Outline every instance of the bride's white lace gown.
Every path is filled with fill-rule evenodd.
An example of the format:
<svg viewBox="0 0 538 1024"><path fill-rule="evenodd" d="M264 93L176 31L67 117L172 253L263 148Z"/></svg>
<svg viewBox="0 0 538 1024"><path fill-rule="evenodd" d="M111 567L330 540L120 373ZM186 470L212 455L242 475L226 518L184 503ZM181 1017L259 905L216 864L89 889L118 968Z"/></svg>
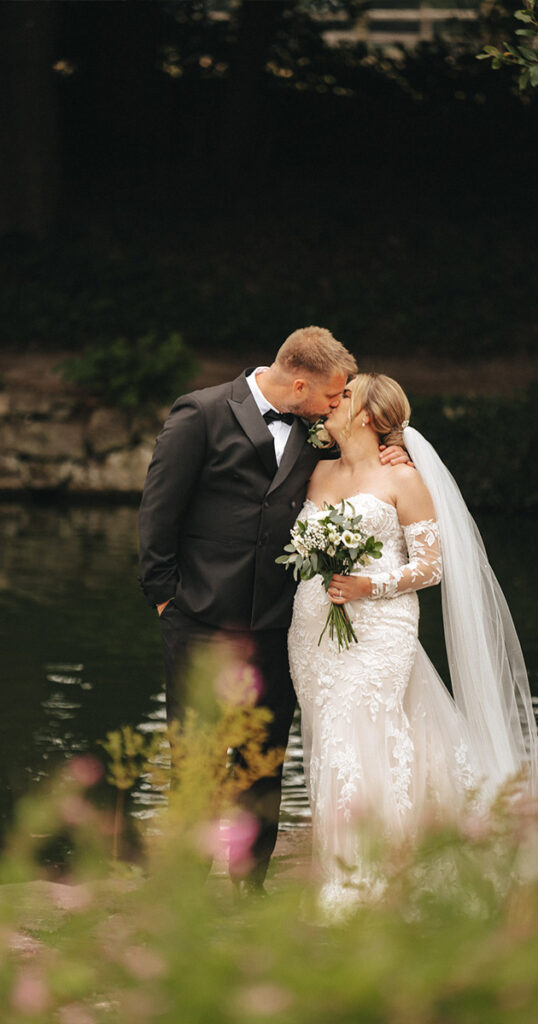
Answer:
<svg viewBox="0 0 538 1024"><path fill-rule="evenodd" d="M306 774L312 811L314 850L324 878L323 899L329 905L376 887L361 851L360 822L377 823L385 834L398 840L414 832L421 819L458 812L478 778L472 762L465 722L418 641L419 606L416 591L440 581L442 572L437 523L431 519L401 527L395 507L370 494L362 493L348 499L363 517L361 526L383 543L382 558L364 570L375 580L371 597L346 604L358 641L339 652L336 640L330 640L327 632L318 646L330 603L319 576L298 585L289 637L290 668L301 709ZM307 499L299 519L319 513L317 506Z"/></svg>

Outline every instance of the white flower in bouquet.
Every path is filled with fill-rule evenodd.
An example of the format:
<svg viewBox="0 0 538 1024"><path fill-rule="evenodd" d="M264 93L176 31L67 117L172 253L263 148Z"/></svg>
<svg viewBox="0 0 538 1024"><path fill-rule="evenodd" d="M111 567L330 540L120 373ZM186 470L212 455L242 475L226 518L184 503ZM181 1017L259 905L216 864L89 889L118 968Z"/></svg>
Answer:
<svg viewBox="0 0 538 1024"><path fill-rule="evenodd" d="M324 507L306 520L297 520L291 532L290 543L284 547L285 553L277 558L276 562L292 568L295 580L309 580L319 573L327 592L334 573L349 575L355 569L381 557L382 543L361 529L360 524L363 516L355 514L354 506L344 499L338 507L324 502ZM324 629L320 637L320 642L327 628L332 640L336 636L339 650L357 640L346 607L331 604ZM351 510L350 514L345 513L347 504Z"/></svg>

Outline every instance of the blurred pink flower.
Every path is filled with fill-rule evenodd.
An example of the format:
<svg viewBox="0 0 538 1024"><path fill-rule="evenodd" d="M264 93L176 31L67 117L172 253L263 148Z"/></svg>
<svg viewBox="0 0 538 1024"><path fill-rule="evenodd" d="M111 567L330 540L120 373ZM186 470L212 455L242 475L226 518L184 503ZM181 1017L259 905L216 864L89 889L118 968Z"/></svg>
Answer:
<svg viewBox="0 0 538 1024"><path fill-rule="evenodd" d="M20 971L15 981L11 994L10 1002L13 1009L24 1015L30 1016L43 1013L48 1009L50 1000L49 991L42 975L33 968L25 968Z"/></svg>
<svg viewBox="0 0 538 1024"><path fill-rule="evenodd" d="M216 695L221 701L234 706L241 706L254 707L264 693L264 686L262 674L256 667L242 662L237 662L225 667L217 676L214 683Z"/></svg>
<svg viewBox="0 0 538 1024"><path fill-rule="evenodd" d="M218 859L223 856L225 848L225 839L220 821L210 821L200 823L196 829L194 835L194 843L196 850L205 857L215 858Z"/></svg>
<svg viewBox="0 0 538 1024"><path fill-rule="evenodd" d="M204 856L217 859L223 859L227 856L232 873L239 875L249 870L253 863L251 852L252 846L258 834L259 828L259 822L253 816L242 810L234 810L227 821L208 821L199 825L195 834L195 845L199 852Z"/></svg>
<svg viewBox="0 0 538 1024"><path fill-rule="evenodd" d="M146 981L161 977L166 973L166 964L163 958L153 951L143 946L132 946L125 949L122 960L125 966L131 975L136 978Z"/></svg>
<svg viewBox="0 0 538 1024"><path fill-rule="evenodd" d="M69 761L67 768L68 774L79 783L86 787L90 787L94 785L102 779L104 775L104 767L100 760L92 755L87 754L74 757Z"/></svg>
<svg viewBox="0 0 538 1024"><path fill-rule="evenodd" d="M65 884L57 884L53 892L53 899L56 905L63 909L75 912L83 911L89 908L93 901L93 896L92 891L89 885L83 883L75 885Z"/></svg>
<svg viewBox="0 0 538 1024"><path fill-rule="evenodd" d="M264 1016L270 1016L287 1010L293 1003L292 994L281 987L270 983L261 983L244 988L238 992L235 999L236 1008L243 1013Z"/></svg>
<svg viewBox="0 0 538 1024"><path fill-rule="evenodd" d="M94 815L93 809L89 803L80 796L76 794L70 794L63 799L60 805L60 812L63 820L68 824L77 826L87 823Z"/></svg>
<svg viewBox="0 0 538 1024"><path fill-rule="evenodd" d="M229 865L233 874L241 874L247 872L253 864L251 852L253 844L259 832L259 822L251 815L244 811L238 810L224 826L223 830L225 842L228 848Z"/></svg>

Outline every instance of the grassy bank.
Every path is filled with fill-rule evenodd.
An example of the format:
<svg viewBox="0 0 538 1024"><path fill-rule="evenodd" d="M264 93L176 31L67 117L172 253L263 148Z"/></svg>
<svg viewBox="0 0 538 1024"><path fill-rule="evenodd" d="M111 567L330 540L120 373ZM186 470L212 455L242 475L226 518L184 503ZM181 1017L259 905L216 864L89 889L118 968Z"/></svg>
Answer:
<svg viewBox="0 0 538 1024"><path fill-rule="evenodd" d="M392 848L365 832L372 866L387 882L383 899L362 904L351 917L334 920L319 911L315 881L307 876L283 879L275 862L267 899L237 904L225 875L207 876L207 857L217 852L219 812L229 814L236 844L243 826L230 810L229 778L214 763L231 723L247 722L248 712L236 708L223 731L223 716L209 723L190 722L179 761L180 772L169 811L145 824L136 865L126 858L110 862L111 850L119 844L115 822L92 795L104 769L94 757L75 757L46 792L29 795L19 805L16 823L0 862L0 994L5 1024L90 1024L131 1021L146 1024L254 1024L267 1018L285 1024L418 1024L531 1024L538 1012L538 989L535 966L538 949L538 881L535 862L537 825L529 806L510 813L509 801L500 799L489 825L429 827L415 846ZM116 738L108 747L117 750L112 778L121 785L143 770L144 736L123 758ZM153 745L153 778L162 777L162 759Z"/></svg>

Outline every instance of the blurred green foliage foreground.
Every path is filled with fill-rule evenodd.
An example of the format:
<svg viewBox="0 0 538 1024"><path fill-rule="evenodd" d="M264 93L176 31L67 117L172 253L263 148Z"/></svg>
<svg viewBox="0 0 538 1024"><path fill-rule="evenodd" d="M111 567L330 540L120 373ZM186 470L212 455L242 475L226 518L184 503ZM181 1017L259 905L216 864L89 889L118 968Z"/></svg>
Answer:
<svg viewBox="0 0 538 1024"><path fill-rule="evenodd" d="M361 907L345 921L330 922L317 909L315 884L307 877L279 878L277 862L269 899L236 903L224 873L207 876L209 859L218 844L217 818L224 815L236 856L246 855L248 830L231 808L235 793L248 779L249 765L260 769L263 712L254 711L249 695L250 676L220 654L215 673L218 700L192 711L173 743L174 782L166 812L146 823L137 865L110 857L117 820L98 808L92 793L104 766L91 756L75 757L46 792L23 799L0 865L0 1001L3 1023L80 1024L111 1021L174 1024L253 1024L265 1020L295 1024L530 1024L538 1019L538 921L537 822L529 808L509 813L510 799L500 799L490 825L471 828L430 827L413 849L390 850L374 842L372 855L389 880L383 900ZM124 729L104 740L110 757L108 773L122 793L141 772L153 772L155 784L166 779L166 743ZM226 764L226 744L244 742L245 768ZM65 852L61 865L43 855L61 837ZM207 667L198 677L199 694L208 678Z"/></svg>

